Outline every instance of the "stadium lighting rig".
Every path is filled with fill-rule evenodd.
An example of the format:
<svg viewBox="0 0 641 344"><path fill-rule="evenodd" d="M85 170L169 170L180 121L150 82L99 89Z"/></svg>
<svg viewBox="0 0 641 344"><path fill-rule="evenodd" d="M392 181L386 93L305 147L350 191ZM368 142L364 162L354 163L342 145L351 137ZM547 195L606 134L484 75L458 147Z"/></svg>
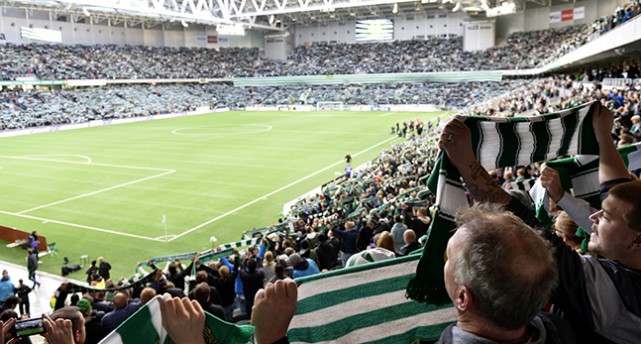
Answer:
<svg viewBox="0 0 641 344"><path fill-rule="evenodd" d="M486 14L486 17L494 17L511 14L516 13L516 6L514 2L503 1L500 5L493 8L489 8L485 10Z"/></svg>
<svg viewBox="0 0 641 344"><path fill-rule="evenodd" d="M417 12L432 9L463 11L470 13L477 12L485 12L488 17L510 14L515 12L517 6L528 0L377 0L262 0L258 1L234 0L64 0L0 0L0 5L61 13L81 15L99 20L110 19L116 22L130 21L148 23L181 23L186 28L192 24L221 27L231 34L244 34L244 30L253 29L282 32L286 29L286 25L275 25L276 20L284 20L281 16L304 13L306 17L316 16L322 21L326 18L332 19L357 16L357 8L368 8L374 16L391 16L413 9ZM327 13L320 17L314 12ZM406 7L401 4L415 4Z"/></svg>
<svg viewBox="0 0 641 344"><path fill-rule="evenodd" d="M0 5L15 7L22 7L35 10L56 12L75 13L89 17L93 15L111 19L124 20L132 19L157 22L180 22L185 28L192 24L200 24L210 26L216 26L220 24L233 25L272 31L283 31L283 28L257 23L255 18L232 18L232 14L239 11L230 5L235 0L205 1L183 0L175 0L170 3L164 0L111 0L107 1L95 0L0 0Z"/></svg>

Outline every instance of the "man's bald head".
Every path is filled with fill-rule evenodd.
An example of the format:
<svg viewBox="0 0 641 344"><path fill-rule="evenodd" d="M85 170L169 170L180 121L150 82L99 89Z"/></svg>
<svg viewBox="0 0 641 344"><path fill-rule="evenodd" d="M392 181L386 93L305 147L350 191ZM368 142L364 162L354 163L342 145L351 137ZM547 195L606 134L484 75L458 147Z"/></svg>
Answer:
<svg viewBox="0 0 641 344"><path fill-rule="evenodd" d="M112 302L116 309L121 309L127 306L128 302L128 298L126 294L124 293L119 292L113 297Z"/></svg>

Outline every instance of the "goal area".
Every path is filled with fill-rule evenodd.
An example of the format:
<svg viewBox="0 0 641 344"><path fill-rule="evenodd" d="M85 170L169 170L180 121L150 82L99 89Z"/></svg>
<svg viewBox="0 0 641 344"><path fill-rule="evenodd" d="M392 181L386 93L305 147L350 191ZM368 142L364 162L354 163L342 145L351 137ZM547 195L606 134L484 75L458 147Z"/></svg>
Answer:
<svg viewBox="0 0 641 344"><path fill-rule="evenodd" d="M343 102L335 101L328 101L324 102L317 102L316 106L316 110L318 111L322 110L329 111L342 111L344 110L344 106Z"/></svg>

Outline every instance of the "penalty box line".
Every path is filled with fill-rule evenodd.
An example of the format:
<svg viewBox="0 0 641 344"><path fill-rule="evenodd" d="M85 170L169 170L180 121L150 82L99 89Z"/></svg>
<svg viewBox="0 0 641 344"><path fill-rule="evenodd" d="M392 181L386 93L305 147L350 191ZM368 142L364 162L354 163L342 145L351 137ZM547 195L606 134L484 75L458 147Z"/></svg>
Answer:
<svg viewBox="0 0 641 344"><path fill-rule="evenodd" d="M39 157L19 156L0 156L0 158L4 158L35 161L40 161L94 166L152 171L163 171L156 174L94 191L32 208L15 213L0 210L0 213L8 215L49 222L79 228L87 229L95 231L152 241L164 242L164 240L124 232L120 232L112 230L91 226L84 225L29 215L25 215L25 213L78 199L95 195L104 192L113 190L160 177L177 172L175 170L123 165L92 163L90 158L85 162L68 161L55 159L51 159Z"/></svg>
<svg viewBox="0 0 641 344"><path fill-rule="evenodd" d="M163 240L159 240L155 238L148 237L134 234L115 231L97 227L83 225L62 221L50 219L34 216L17 213L14 213L0 210L0 214L25 218L34 220L45 221L62 225L95 231L100 232L129 237L145 240L151 241L164 242Z"/></svg>
<svg viewBox="0 0 641 344"><path fill-rule="evenodd" d="M91 166L106 167L128 169L151 171L160 171L160 173L126 182L97 190L87 193L60 200L17 212L16 214L23 214L45 208L94 195L128 186L167 175L175 173L176 170L163 169L122 165L92 163L89 159L89 162L79 162L54 159L41 158L41 157L0 156L2 158L6 158L23 160L38 161L52 162Z"/></svg>

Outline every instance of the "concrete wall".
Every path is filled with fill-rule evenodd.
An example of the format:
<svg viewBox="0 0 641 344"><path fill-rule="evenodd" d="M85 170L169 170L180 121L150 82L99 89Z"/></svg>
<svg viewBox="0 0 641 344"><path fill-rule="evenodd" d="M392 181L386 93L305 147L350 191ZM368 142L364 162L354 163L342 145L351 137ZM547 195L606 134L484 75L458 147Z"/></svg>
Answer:
<svg viewBox="0 0 641 344"><path fill-rule="evenodd" d="M394 22L394 40L410 40L428 36L457 35L463 35L463 31L464 21L468 19L468 15L461 13L429 12L428 14L420 13L410 16L396 16L392 18ZM335 22L324 25L320 24L304 25L296 25L293 30L294 34L294 41L296 46L313 43L355 43L355 20L350 20L342 23Z"/></svg>
<svg viewBox="0 0 641 344"><path fill-rule="evenodd" d="M533 8L518 12L514 15L502 16L496 18L496 31L497 41L502 41L510 34L515 32L541 30L552 28L560 28L565 26L581 24L589 24L593 22L598 18L605 15L612 15L616 8L628 2L621 0L587 0L555 4L553 1L552 6L546 7ZM558 23L550 23L550 13L570 9L580 7L585 7L585 17L582 19L565 21Z"/></svg>

